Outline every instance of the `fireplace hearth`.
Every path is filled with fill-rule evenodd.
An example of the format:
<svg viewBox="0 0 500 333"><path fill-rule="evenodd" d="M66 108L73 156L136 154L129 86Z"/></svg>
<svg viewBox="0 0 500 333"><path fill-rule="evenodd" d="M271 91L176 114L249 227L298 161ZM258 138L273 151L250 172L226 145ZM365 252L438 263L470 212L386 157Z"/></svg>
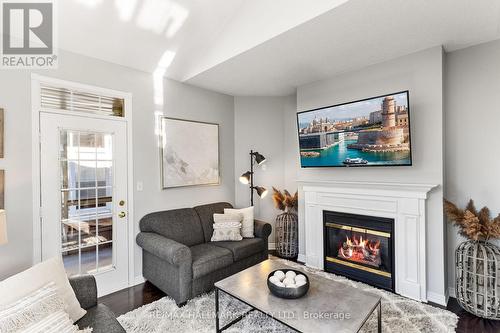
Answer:
<svg viewBox="0 0 500 333"><path fill-rule="evenodd" d="M324 265L325 271L344 276L362 282L391 291L395 291L394 266L394 219L327 211L323 211L324 237Z"/></svg>

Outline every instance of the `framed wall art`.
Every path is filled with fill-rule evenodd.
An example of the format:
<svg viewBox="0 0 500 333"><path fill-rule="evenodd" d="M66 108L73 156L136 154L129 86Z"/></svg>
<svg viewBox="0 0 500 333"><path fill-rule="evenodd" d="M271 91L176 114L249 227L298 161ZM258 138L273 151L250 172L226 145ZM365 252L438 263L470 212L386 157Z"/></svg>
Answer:
<svg viewBox="0 0 500 333"><path fill-rule="evenodd" d="M217 185L220 183L219 152L219 124L187 120L167 117L161 117L161 143L160 147L161 155L161 181L163 189L187 186L208 185Z"/></svg>

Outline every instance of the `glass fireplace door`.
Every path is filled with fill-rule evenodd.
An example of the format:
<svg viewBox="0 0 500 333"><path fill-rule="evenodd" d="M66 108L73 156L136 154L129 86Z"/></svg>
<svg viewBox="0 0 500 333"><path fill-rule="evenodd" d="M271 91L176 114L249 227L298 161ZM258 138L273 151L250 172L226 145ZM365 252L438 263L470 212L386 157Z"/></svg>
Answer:
<svg viewBox="0 0 500 333"><path fill-rule="evenodd" d="M335 212L323 211L324 227L324 266L326 271L341 275L382 288L394 291L394 241L393 237L394 219Z"/></svg>
<svg viewBox="0 0 500 333"><path fill-rule="evenodd" d="M391 276L391 260L389 257L389 250L391 247L391 234L364 228L355 227L333 223L326 223L329 243L326 254L327 260L365 271L389 277Z"/></svg>

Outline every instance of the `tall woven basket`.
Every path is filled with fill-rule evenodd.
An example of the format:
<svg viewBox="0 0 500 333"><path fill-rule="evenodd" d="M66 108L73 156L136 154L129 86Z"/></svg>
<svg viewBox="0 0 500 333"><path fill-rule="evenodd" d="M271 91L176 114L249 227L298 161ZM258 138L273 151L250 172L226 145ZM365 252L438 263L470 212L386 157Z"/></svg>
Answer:
<svg viewBox="0 0 500 333"><path fill-rule="evenodd" d="M275 225L276 229L275 236L276 250L279 257L290 259L295 259L298 255L298 218L296 214L290 212L286 212L277 216Z"/></svg>
<svg viewBox="0 0 500 333"><path fill-rule="evenodd" d="M500 320L500 249L491 243L479 241L467 241L459 245L456 251L456 295L458 303L467 311L477 316L489 319Z"/></svg>

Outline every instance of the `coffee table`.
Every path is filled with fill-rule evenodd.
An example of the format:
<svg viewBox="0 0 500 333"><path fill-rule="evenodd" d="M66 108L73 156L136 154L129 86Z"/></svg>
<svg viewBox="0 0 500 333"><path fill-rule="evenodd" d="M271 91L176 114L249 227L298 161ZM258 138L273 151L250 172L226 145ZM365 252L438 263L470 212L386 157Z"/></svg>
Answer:
<svg viewBox="0 0 500 333"><path fill-rule="evenodd" d="M381 297L352 287L346 284L330 280L315 274L307 273L303 267L292 269L301 271L308 276L310 283L310 289L306 295L298 299L282 299L271 294L267 286L267 275L277 269L287 270L292 268L281 261L273 260L267 260L263 262L215 283L216 321L216 333L221 332L238 322L254 311L258 311L278 321L288 327L299 332L358 332L372 314L378 309L378 332L381 332L382 325L381 320ZM224 326L220 327L219 292L221 291L248 305L251 309Z"/></svg>

